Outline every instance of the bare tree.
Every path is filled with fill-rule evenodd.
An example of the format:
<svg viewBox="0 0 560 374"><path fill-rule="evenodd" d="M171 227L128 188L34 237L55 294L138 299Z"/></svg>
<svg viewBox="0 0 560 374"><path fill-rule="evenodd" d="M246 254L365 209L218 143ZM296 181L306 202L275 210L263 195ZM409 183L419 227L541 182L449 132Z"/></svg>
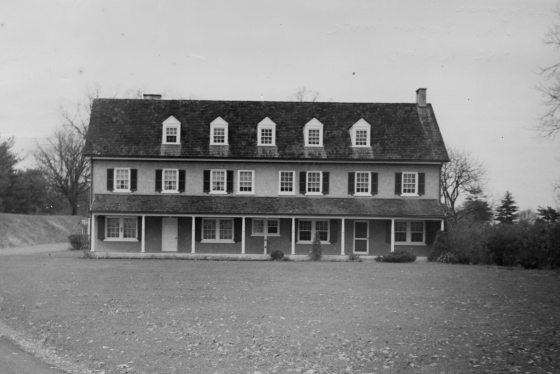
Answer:
<svg viewBox="0 0 560 374"><path fill-rule="evenodd" d="M485 172L484 168L482 164L474 160L470 154L453 149L449 149L450 162L443 165L441 175L441 183L443 200L448 212L452 219L457 220L457 204L460 199L472 195L479 195L482 191L482 182Z"/></svg>
<svg viewBox="0 0 560 374"><path fill-rule="evenodd" d="M307 89L306 87L300 87L297 91L292 94L289 98L291 100L299 102L317 102L320 96L319 92Z"/></svg>
<svg viewBox="0 0 560 374"><path fill-rule="evenodd" d="M547 110L541 118L540 125L540 129L543 135L547 137L554 137L560 130L560 62L559 62L542 69L542 73L547 81L546 85L541 87L540 89L544 96ZM560 22L558 22L545 34L545 44L551 47L556 51L560 50ZM557 17L560 18L560 7L556 12Z"/></svg>

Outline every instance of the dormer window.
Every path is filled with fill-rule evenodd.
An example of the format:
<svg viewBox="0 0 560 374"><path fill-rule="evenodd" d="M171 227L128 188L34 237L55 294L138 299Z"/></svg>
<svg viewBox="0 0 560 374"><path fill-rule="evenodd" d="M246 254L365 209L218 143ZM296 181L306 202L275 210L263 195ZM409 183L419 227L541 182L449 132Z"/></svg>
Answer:
<svg viewBox="0 0 560 374"><path fill-rule="evenodd" d="M260 122L257 126L258 138L258 146L275 146L276 124L271 120L267 117Z"/></svg>
<svg viewBox="0 0 560 374"><path fill-rule="evenodd" d="M217 117L210 125L210 145L228 145L228 123L220 117Z"/></svg>
<svg viewBox="0 0 560 374"><path fill-rule="evenodd" d="M363 119L361 119L353 125L350 130L350 133L353 147L371 147L370 140L371 136L370 135L371 125Z"/></svg>
<svg viewBox="0 0 560 374"><path fill-rule="evenodd" d="M323 147L323 124L315 118L310 121L304 126L304 138L305 146L316 147Z"/></svg>
<svg viewBox="0 0 560 374"><path fill-rule="evenodd" d="M162 133L162 144L180 144L180 132L181 128L180 123L175 117L172 116L163 122Z"/></svg>

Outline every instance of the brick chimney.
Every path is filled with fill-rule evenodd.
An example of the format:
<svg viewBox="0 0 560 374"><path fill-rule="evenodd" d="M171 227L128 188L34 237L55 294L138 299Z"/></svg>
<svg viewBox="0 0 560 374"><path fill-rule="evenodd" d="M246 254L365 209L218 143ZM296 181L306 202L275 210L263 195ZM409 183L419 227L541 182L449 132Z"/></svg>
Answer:
<svg viewBox="0 0 560 374"><path fill-rule="evenodd" d="M162 97L162 95L160 94L143 94L143 98L146 100L160 100Z"/></svg>
<svg viewBox="0 0 560 374"><path fill-rule="evenodd" d="M426 93L427 89L425 88L420 88L416 90L416 100L417 106L421 107L425 107L427 105L426 102Z"/></svg>

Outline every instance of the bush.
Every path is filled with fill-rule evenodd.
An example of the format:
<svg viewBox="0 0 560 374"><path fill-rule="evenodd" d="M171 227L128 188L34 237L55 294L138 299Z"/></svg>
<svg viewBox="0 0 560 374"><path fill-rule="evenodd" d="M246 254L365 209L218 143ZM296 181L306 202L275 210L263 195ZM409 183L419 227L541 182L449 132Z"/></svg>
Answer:
<svg viewBox="0 0 560 374"><path fill-rule="evenodd" d="M275 261L282 260L284 257L284 252L280 250L273 250L270 254L271 260Z"/></svg>
<svg viewBox="0 0 560 374"><path fill-rule="evenodd" d="M316 234L312 244L312 248L310 253L309 254L309 258L313 261L318 261L321 259L322 255L322 249L319 236L320 235Z"/></svg>
<svg viewBox="0 0 560 374"><path fill-rule="evenodd" d="M362 260L359 255L352 253L348 255L348 260L350 261L357 262L361 262Z"/></svg>
<svg viewBox="0 0 560 374"><path fill-rule="evenodd" d="M449 239L449 233L442 231L437 231L435 239L432 245L431 250L427 258L429 262L430 261L439 261L438 259L443 255L448 253L451 251Z"/></svg>
<svg viewBox="0 0 560 374"><path fill-rule="evenodd" d="M491 229L486 242L487 253L492 263L501 266L513 266L517 265L519 256L523 250L524 244L523 237L526 233L523 225L509 224L499 224Z"/></svg>
<svg viewBox="0 0 560 374"><path fill-rule="evenodd" d="M416 259L416 255L413 254L407 251L402 250L398 250L398 251L393 252L385 256L380 256L376 257L376 261L379 262L386 262L399 263L414 262Z"/></svg>
<svg viewBox="0 0 560 374"><path fill-rule="evenodd" d="M77 250L89 249L89 237L88 235L80 234L73 234L68 237L69 242L71 245L72 249Z"/></svg>

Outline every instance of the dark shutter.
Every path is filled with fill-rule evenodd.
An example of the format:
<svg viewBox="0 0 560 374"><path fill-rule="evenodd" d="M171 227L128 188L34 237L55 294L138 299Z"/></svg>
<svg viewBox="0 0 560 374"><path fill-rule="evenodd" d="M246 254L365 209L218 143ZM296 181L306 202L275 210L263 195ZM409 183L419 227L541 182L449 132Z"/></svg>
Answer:
<svg viewBox="0 0 560 374"><path fill-rule="evenodd" d="M420 195L424 195L425 193L425 173L418 173L418 194Z"/></svg>
<svg viewBox="0 0 560 374"><path fill-rule="evenodd" d="M131 191L136 191L137 189L137 169L131 169L131 178L130 187Z"/></svg>
<svg viewBox="0 0 560 374"><path fill-rule="evenodd" d="M242 238L241 239L242 231L242 219L240 218L234 218L233 223L234 240L237 244L237 242L241 242Z"/></svg>
<svg viewBox="0 0 560 374"><path fill-rule="evenodd" d="M401 195L402 187L402 173L395 173L395 195Z"/></svg>
<svg viewBox="0 0 560 374"><path fill-rule="evenodd" d="M202 223L201 218L195 218L195 223L194 221L195 227L195 240L196 242L200 242L201 240L201 231Z"/></svg>
<svg viewBox="0 0 560 374"><path fill-rule="evenodd" d="M107 168L107 190L109 191L113 191L114 183L114 170L113 168L109 168L108 170Z"/></svg>
<svg viewBox="0 0 560 374"><path fill-rule="evenodd" d="M355 192L355 173L353 172L349 172L348 175L348 193L349 195L353 195Z"/></svg>
<svg viewBox="0 0 560 374"><path fill-rule="evenodd" d="M300 194L305 194L306 192L306 172L300 172L299 174L299 178Z"/></svg>
<svg viewBox="0 0 560 374"><path fill-rule="evenodd" d="M371 194L374 195L378 194L378 173L374 172L372 172L371 175Z"/></svg>
<svg viewBox="0 0 560 374"><path fill-rule="evenodd" d="M385 242L388 244L392 243L391 242L391 221L388 221L386 226L385 235Z"/></svg>
<svg viewBox="0 0 560 374"><path fill-rule="evenodd" d="M437 221L425 221L425 233L426 237L425 238L426 244L432 244L435 240L438 231L440 230L441 226L441 222Z"/></svg>
<svg viewBox="0 0 560 374"><path fill-rule="evenodd" d="M322 189L322 193L325 195L329 194L329 179L330 173L328 172L323 172L323 178L322 182L323 184Z"/></svg>
<svg viewBox="0 0 560 374"><path fill-rule="evenodd" d="M226 189L227 187L227 193L231 194L234 190L234 171L232 170L227 170L227 184Z"/></svg>
<svg viewBox="0 0 560 374"><path fill-rule="evenodd" d="M162 171L161 169L157 169L155 175L155 191L157 192L161 192L162 188Z"/></svg>
<svg viewBox="0 0 560 374"><path fill-rule="evenodd" d="M334 244L337 242L338 238L338 220L332 219L331 219L329 224L330 236L330 241L333 245Z"/></svg>
<svg viewBox="0 0 560 374"><path fill-rule="evenodd" d="M142 217L140 216L138 217L137 230L137 238L140 242L141 241L142 235Z"/></svg>
<svg viewBox="0 0 560 374"><path fill-rule="evenodd" d="M105 216L97 216L97 238L101 240L105 239Z"/></svg>
<svg viewBox="0 0 560 374"><path fill-rule="evenodd" d="M209 193L210 189L210 170L204 170L203 173L203 192L205 193Z"/></svg>
<svg viewBox="0 0 560 374"><path fill-rule="evenodd" d="M179 170L179 177L178 188L178 192L183 192L185 191L186 175L186 171L184 170Z"/></svg>

